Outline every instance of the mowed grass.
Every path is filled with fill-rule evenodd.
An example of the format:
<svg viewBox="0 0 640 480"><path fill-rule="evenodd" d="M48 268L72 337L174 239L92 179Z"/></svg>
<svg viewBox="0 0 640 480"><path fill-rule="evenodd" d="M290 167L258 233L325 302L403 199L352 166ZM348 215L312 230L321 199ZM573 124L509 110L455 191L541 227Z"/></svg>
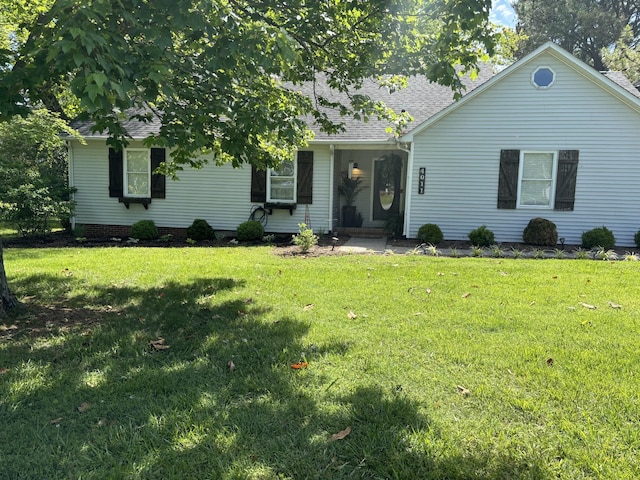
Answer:
<svg viewBox="0 0 640 480"><path fill-rule="evenodd" d="M27 306L0 326L0 478L130 478L293 479L312 478L529 479L640 478L639 268L637 262L623 262L356 255L312 258L275 256L269 247L249 248L204 248L6 249L5 261L12 288ZM308 368L292 369L296 362L308 362Z"/></svg>

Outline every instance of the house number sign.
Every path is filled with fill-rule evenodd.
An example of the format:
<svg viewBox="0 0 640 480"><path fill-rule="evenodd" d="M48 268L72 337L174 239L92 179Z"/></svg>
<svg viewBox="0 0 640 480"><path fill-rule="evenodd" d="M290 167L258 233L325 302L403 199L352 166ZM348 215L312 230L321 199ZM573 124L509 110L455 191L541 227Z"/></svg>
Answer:
<svg viewBox="0 0 640 480"><path fill-rule="evenodd" d="M419 177L418 190L418 194L424 194L425 186L426 173L426 169L422 166L419 170L419 174L418 179Z"/></svg>

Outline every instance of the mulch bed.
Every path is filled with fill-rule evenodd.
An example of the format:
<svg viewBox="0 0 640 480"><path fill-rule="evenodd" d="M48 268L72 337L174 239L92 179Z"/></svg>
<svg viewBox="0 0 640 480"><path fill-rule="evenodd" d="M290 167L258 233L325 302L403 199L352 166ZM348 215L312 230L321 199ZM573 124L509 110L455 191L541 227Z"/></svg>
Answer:
<svg viewBox="0 0 640 480"><path fill-rule="evenodd" d="M188 243L186 239L173 237L168 240L162 240L140 241L136 243L129 243L125 237L117 241L113 238L91 237L78 241L71 234L64 232L56 232L40 237L13 237L3 240L4 248L63 248L72 247L76 248L109 247L148 247L171 248L206 247L265 246L264 242L249 243L245 242L236 243L231 233L222 240L200 241L192 244ZM303 255L309 257L314 257L326 255L341 255L348 254L335 248L345 244L350 236L340 236L337 241L330 235L320 235L318 245L302 255L299 247L292 244L291 234L278 234L269 244L275 247L274 254L284 256ZM541 248L546 251L553 252L556 248L548 247L537 247L523 243L507 242L498 244L504 252L509 252L515 249L526 252ZM437 246L439 251L454 249L460 252L471 250L471 243L467 241L444 241ZM415 239L395 238L388 238L388 248L404 248L411 249L416 247L422 243ZM613 248L618 255L622 256L635 249L627 247ZM579 249L580 245L565 245L563 249L567 254Z"/></svg>

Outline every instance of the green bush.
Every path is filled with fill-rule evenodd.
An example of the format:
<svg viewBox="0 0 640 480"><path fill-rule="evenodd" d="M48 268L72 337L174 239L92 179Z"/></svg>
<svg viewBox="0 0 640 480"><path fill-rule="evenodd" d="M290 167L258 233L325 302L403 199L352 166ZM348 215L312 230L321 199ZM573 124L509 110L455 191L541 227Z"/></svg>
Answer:
<svg viewBox="0 0 640 480"><path fill-rule="evenodd" d="M53 195L49 187L39 188L30 183L25 183L16 188L10 188L0 196L0 219L7 221L11 226L15 228L21 236L34 236L48 234L51 229L51 221L57 217L69 217L73 209L72 202L64 201Z"/></svg>
<svg viewBox="0 0 640 480"><path fill-rule="evenodd" d="M158 237L158 230L153 220L140 220L132 225L131 230L131 237L140 240L150 240L154 239Z"/></svg>
<svg viewBox="0 0 640 480"><path fill-rule="evenodd" d="M237 239L240 241L256 241L261 240L264 234L264 229L260 222L254 220L250 220L240 224L237 228Z"/></svg>
<svg viewBox="0 0 640 480"><path fill-rule="evenodd" d="M525 243L538 246L553 246L557 245L558 237L556 225L552 221L539 217L537 217L530 220L523 232L523 239Z"/></svg>
<svg viewBox="0 0 640 480"><path fill-rule="evenodd" d="M495 243L494 237L494 233L490 230L484 225L483 225L471 231L468 235L472 245L480 247L486 247L490 246Z"/></svg>
<svg viewBox="0 0 640 480"><path fill-rule="evenodd" d="M613 232L604 226L602 226L582 233L582 247L588 249L599 247L606 250L615 247L615 238Z"/></svg>
<svg viewBox="0 0 640 480"><path fill-rule="evenodd" d="M424 224L419 228L417 236L418 240L435 246L442 242L443 238L443 234L439 226L435 224Z"/></svg>
<svg viewBox="0 0 640 480"><path fill-rule="evenodd" d="M305 223L298 224L299 230L298 234L292 236L293 243L301 248L302 253L306 253L313 246L317 245L318 241L318 237L314 234L312 229L307 227Z"/></svg>
<svg viewBox="0 0 640 480"><path fill-rule="evenodd" d="M215 238L215 234L214 229L210 226L206 220L202 219L195 219L192 224L187 230L187 237L197 241L207 240L211 240Z"/></svg>

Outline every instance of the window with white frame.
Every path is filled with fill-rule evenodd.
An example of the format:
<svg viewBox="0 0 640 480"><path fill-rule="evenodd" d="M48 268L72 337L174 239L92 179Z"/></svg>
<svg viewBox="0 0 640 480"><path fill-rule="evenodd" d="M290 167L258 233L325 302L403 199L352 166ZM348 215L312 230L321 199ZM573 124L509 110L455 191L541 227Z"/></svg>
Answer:
<svg viewBox="0 0 640 480"><path fill-rule="evenodd" d="M550 208L554 205L554 199L557 165L557 156L556 152L526 152L521 152L520 165L519 171L520 173L518 195L518 206L523 207Z"/></svg>
<svg viewBox="0 0 640 480"><path fill-rule="evenodd" d="M267 201L277 203L296 203L296 197L297 162L291 160L282 162L277 168L270 169L267 178Z"/></svg>
<svg viewBox="0 0 640 480"><path fill-rule="evenodd" d="M132 148L124 150L124 166L123 170L124 176L124 184L125 188L124 195L128 197L150 197L151 175L151 162L149 149L138 149Z"/></svg>

